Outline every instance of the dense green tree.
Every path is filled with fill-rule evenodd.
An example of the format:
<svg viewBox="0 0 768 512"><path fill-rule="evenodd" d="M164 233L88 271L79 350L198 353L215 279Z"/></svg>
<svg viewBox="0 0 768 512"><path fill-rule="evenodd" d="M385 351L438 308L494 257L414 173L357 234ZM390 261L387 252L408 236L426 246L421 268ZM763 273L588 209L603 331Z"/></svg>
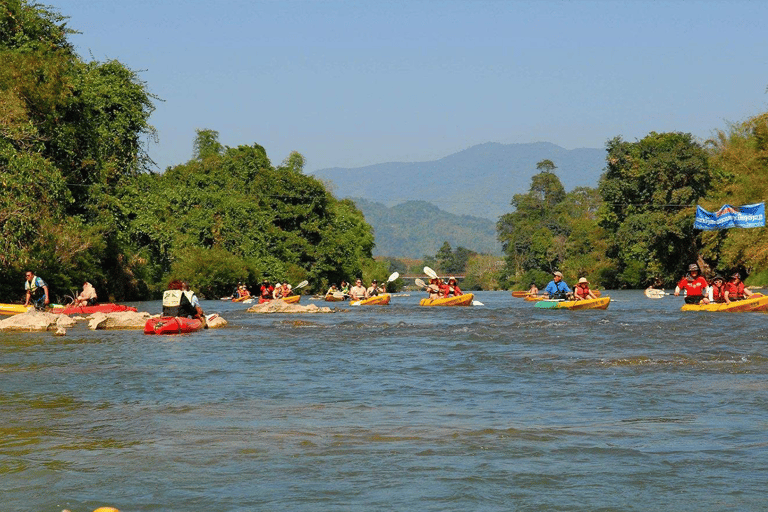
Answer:
<svg viewBox="0 0 768 512"><path fill-rule="evenodd" d="M135 74L116 61L104 63L85 63L80 60L67 40L72 31L66 27L65 18L49 8L23 1L9 1L0 5L0 179L4 188L0 201L0 232L3 236L2 258L7 265L0 272L0 293L13 294L21 279L17 278L25 268L32 268L47 278L55 295L80 285L83 275L99 285L108 280L109 269L121 266L113 237L115 192L124 180L132 178L149 163L142 140L153 132L147 121L152 109L152 98Z"/></svg>
<svg viewBox="0 0 768 512"><path fill-rule="evenodd" d="M651 133L638 142L627 142L618 137L607 143L607 168L600 181L599 188L604 203L600 215L600 224L609 234L608 255L616 260L617 268L615 286L644 287L652 279L659 278L668 283L673 282L685 269L689 263L698 261L703 264L699 253L700 241L693 229L694 214L696 202L707 194L714 176L706 151L689 133Z"/></svg>
<svg viewBox="0 0 768 512"><path fill-rule="evenodd" d="M731 125L727 131L719 130L710 142L712 166L720 172L706 200L701 201L701 205L710 210L716 210L724 204L735 206L763 202L768 195L768 113L762 113L741 123ZM749 229L734 229L702 232L702 254L705 260L722 273L738 270L746 274L751 274L750 284L768 284L768 231L763 228Z"/></svg>

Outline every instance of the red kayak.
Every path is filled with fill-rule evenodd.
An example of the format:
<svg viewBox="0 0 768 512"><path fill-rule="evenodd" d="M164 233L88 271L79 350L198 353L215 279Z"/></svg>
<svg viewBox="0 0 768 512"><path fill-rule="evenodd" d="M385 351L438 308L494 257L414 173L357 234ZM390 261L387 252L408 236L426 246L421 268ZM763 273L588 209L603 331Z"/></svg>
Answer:
<svg viewBox="0 0 768 512"><path fill-rule="evenodd" d="M145 323L144 334L154 334L163 335L191 333L199 330L203 328L203 324L200 320L184 317L159 317L150 319Z"/></svg>
<svg viewBox="0 0 768 512"><path fill-rule="evenodd" d="M134 307L130 307L123 305L111 303L105 303L103 304L99 304L92 306L77 306L53 307L50 311L53 313L69 315L72 314L82 314L86 315L100 312L105 313L123 312L126 311L135 312L138 310Z"/></svg>

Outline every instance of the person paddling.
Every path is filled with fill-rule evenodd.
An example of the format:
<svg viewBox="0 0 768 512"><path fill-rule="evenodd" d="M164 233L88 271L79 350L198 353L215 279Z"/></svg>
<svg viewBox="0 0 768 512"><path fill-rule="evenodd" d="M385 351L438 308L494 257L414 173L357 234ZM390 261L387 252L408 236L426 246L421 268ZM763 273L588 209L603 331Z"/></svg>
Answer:
<svg viewBox="0 0 768 512"><path fill-rule="evenodd" d="M713 279L713 283L709 290L709 297L710 302L719 303L726 303L730 304L730 300L726 297L726 286L724 278L720 275L716 275Z"/></svg>
<svg viewBox="0 0 768 512"><path fill-rule="evenodd" d="M697 304L701 303L705 304L709 304L709 299L703 295L708 286L707 281L699 274L699 268L697 264L689 264L688 274L680 280L675 289L674 295L679 296L681 291L685 291L686 295L685 300L685 304Z"/></svg>
<svg viewBox="0 0 768 512"><path fill-rule="evenodd" d="M378 286L378 281L375 279L371 281L371 285L366 291L366 297L370 298L368 297L378 296L379 294L384 292L384 290Z"/></svg>
<svg viewBox="0 0 768 512"><path fill-rule="evenodd" d="M548 283L544 290L550 299L565 299L569 298L572 292L565 281L563 279L563 274L556 270L553 274L553 280Z"/></svg>
<svg viewBox="0 0 768 512"><path fill-rule="evenodd" d="M737 272L731 276L731 280L726 285L725 297L727 304L734 300L742 300L751 296L752 292L744 286L744 284L739 273Z"/></svg>
<svg viewBox="0 0 768 512"><path fill-rule="evenodd" d="M589 289L589 281L585 277L581 277L575 287L573 292L573 296L574 300L580 300L595 299L598 297Z"/></svg>
<svg viewBox="0 0 768 512"><path fill-rule="evenodd" d="M539 294L539 290L534 282L532 282L527 293L528 295L532 296L536 296Z"/></svg>
<svg viewBox="0 0 768 512"><path fill-rule="evenodd" d="M206 318L195 294L189 288L187 283L179 280L175 280L168 283L168 288L163 295L163 317L189 317L199 319L205 326L206 322Z"/></svg>
<svg viewBox="0 0 768 512"><path fill-rule="evenodd" d="M362 284L362 279L357 279L354 286L349 290L349 296L351 301L358 300L362 300L368 297L366 288Z"/></svg>
<svg viewBox="0 0 768 512"><path fill-rule="evenodd" d="M458 286L457 281L454 276L449 277L447 286L448 290L447 296L451 295L455 296L459 296L463 295L463 293Z"/></svg>
<svg viewBox="0 0 768 512"><path fill-rule="evenodd" d="M260 298L268 300L274 299L273 298L274 287L270 285L270 281L267 279L263 279L262 284L260 290Z"/></svg>

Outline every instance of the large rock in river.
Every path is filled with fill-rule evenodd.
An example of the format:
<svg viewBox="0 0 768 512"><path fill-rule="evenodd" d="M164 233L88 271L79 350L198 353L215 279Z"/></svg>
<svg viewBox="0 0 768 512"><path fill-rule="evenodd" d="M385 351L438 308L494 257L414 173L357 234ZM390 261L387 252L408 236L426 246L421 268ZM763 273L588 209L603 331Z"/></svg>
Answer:
<svg viewBox="0 0 768 512"><path fill-rule="evenodd" d="M75 319L70 318L64 315L60 315L41 311L32 310L26 313L14 315L0 321L0 331L11 331L34 332L53 330L60 328L72 327L76 323Z"/></svg>
<svg viewBox="0 0 768 512"><path fill-rule="evenodd" d="M289 304L281 300L271 300L273 301L255 305L247 309L248 312L267 314L272 313L332 313L336 311L328 307L319 307L314 304L312 304L305 306L297 304Z"/></svg>
<svg viewBox="0 0 768 512"><path fill-rule="evenodd" d="M104 313L94 313L88 317L88 326L90 330L111 329L123 329L127 330L138 329L143 329L148 319L152 317L149 313L145 312L122 311L124 312Z"/></svg>

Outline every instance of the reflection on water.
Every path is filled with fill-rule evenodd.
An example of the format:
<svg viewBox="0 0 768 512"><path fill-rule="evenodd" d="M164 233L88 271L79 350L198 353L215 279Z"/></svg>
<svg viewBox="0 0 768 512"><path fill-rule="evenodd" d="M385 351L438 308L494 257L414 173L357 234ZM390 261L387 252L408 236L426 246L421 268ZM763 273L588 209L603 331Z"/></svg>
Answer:
<svg viewBox="0 0 768 512"><path fill-rule="evenodd" d="M0 470L5 510L88 511L107 503L126 511L247 510L686 510L763 509L763 489L768 477L765 427L768 420L766 314L680 313L680 298L646 299L641 292L611 292L615 300L607 311L534 310L533 305L502 292L477 294L485 307L420 308L417 296L395 298L389 307L350 308L338 303L341 313L298 317L246 313L246 305L212 301L202 304L207 312L220 311L231 326L178 337L150 337L134 331L91 332L81 324L61 339L48 333L0 334ZM142 311L159 312L159 302L137 304Z"/></svg>

